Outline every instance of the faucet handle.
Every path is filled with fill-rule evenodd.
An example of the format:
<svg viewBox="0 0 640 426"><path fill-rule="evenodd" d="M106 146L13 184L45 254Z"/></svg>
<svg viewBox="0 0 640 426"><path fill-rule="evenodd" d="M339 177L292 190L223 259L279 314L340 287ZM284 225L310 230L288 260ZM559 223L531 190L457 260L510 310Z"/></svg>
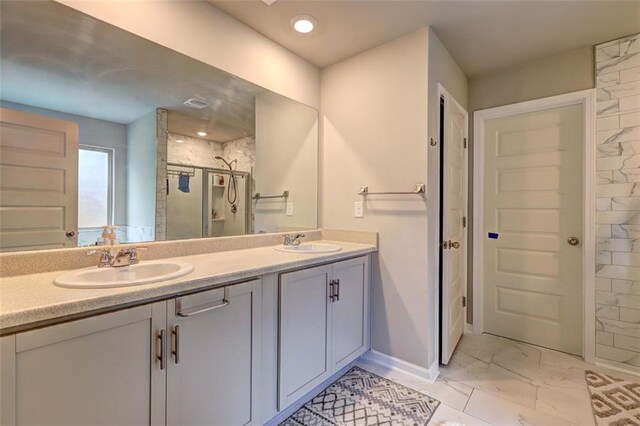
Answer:
<svg viewBox="0 0 640 426"><path fill-rule="evenodd" d="M294 245L300 245L301 241L301 238L304 238L306 235L303 233L296 233L298 234L294 234L291 240L291 244Z"/></svg>
<svg viewBox="0 0 640 426"><path fill-rule="evenodd" d="M87 255L100 254L99 262L98 263L97 267L102 267L110 265L112 258L112 256L110 250L106 248L102 248L98 249L88 250L86 253Z"/></svg>
<svg viewBox="0 0 640 426"><path fill-rule="evenodd" d="M138 251L141 250L145 250L148 248L145 246L139 246L135 247L132 247L128 248L123 251L123 254L128 254L129 256L129 261L132 265L133 264L139 263L138 255Z"/></svg>

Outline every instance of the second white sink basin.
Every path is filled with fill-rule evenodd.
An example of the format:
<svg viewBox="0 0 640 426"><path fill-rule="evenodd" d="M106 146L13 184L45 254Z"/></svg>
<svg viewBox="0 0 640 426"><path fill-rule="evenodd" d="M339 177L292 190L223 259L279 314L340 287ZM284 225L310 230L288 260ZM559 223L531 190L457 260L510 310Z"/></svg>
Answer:
<svg viewBox="0 0 640 426"><path fill-rule="evenodd" d="M70 271L59 276L53 282L60 287L75 288L107 288L131 286L170 280L191 273L194 269L193 265L179 261L158 261L156 262L146 262L124 267L107 267L101 268L93 267Z"/></svg>
<svg viewBox="0 0 640 426"><path fill-rule="evenodd" d="M275 250L284 252L297 253L307 254L320 253L326 253L337 252L343 249L339 246L334 244L322 243L303 243L296 246L279 246L275 247Z"/></svg>

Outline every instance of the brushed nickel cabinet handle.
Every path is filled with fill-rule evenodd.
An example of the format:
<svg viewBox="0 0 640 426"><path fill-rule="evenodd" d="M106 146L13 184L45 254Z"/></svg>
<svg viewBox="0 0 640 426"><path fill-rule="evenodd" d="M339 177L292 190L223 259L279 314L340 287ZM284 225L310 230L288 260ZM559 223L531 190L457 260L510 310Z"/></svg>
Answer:
<svg viewBox="0 0 640 426"><path fill-rule="evenodd" d="M333 280L332 279L329 283L329 298L331 302L334 302L335 296L335 287L334 289L335 281Z"/></svg>
<svg viewBox="0 0 640 426"><path fill-rule="evenodd" d="M163 329L158 333L157 338L158 341L160 346L159 350L157 350L157 359L160 363L160 370L164 370L166 366L165 362L166 356L165 334L165 330Z"/></svg>
<svg viewBox="0 0 640 426"><path fill-rule="evenodd" d="M174 338L174 347L171 352L174 357L174 360L175 364L179 364L179 358L180 332L180 326L175 326L173 330L172 329L172 334Z"/></svg>
<svg viewBox="0 0 640 426"><path fill-rule="evenodd" d="M210 304L207 304L186 309L182 310L182 298L176 298L176 315L180 317L189 317L228 306L230 303L229 295L229 291L228 287L225 287L222 301L217 301Z"/></svg>
<svg viewBox="0 0 640 426"><path fill-rule="evenodd" d="M335 300L338 301L340 300L340 279L336 279L338 280L335 280L335 285L336 289Z"/></svg>

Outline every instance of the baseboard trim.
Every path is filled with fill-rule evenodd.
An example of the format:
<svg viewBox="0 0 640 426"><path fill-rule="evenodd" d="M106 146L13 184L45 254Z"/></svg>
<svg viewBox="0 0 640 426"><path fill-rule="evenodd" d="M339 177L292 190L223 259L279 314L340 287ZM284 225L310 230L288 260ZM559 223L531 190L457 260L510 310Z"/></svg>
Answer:
<svg viewBox="0 0 640 426"><path fill-rule="evenodd" d="M439 364L437 360L427 368L422 367L394 357L382 353L374 350L369 350L361 357L365 360L369 362L388 369L410 375L426 381L430 383L434 383L439 375Z"/></svg>
<svg viewBox="0 0 640 426"><path fill-rule="evenodd" d="M640 376L640 368L622 363L604 359L595 357L593 360L593 364L613 370L622 372L623 373L636 376Z"/></svg>

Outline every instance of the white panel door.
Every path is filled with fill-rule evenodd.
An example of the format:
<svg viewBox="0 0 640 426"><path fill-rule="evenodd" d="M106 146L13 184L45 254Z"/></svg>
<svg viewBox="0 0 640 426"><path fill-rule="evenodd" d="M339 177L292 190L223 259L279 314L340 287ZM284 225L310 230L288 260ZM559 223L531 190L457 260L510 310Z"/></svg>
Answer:
<svg viewBox="0 0 640 426"><path fill-rule="evenodd" d="M331 374L329 339L328 333L331 327L328 305L329 301L329 285L331 265L282 274L280 278L279 360L279 392L278 409L282 410L321 383Z"/></svg>
<svg viewBox="0 0 640 426"><path fill-rule="evenodd" d="M467 158L466 141L467 113L456 105L449 96L445 96L444 116L443 197L442 233L443 237L442 264L442 326L441 363L447 364L456 346L464 331L465 321L465 306L463 302L466 292L467 240L465 227L467 203Z"/></svg>
<svg viewBox="0 0 640 426"><path fill-rule="evenodd" d="M78 142L78 124L33 114L0 108L0 251L10 251L70 247L77 246Z"/></svg>
<svg viewBox="0 0 640 426"><path fill-rule="evenodd" d="M582 354L582 252L580 244L572 245L569 238L581 238L582 212L583 106L571 105L487 120L484 135L484 229L482 246L484 253L484 327L486 332L574 354Z"/></svg>
<svg viewBox="0 0 640 426"><path fill-rule="evenodd" d="M253 327L260 319L259 311L255 311L260 303L260 296L256 293L260 287L259 280L228 286L228 299L224 299L224 288L217 289L186 296L168 302L169 360L167 371L167 425L249 425L252 421L252 400L258 396L252 394L252 379L257 378L257 372L253 365L254 353L258 351L260 332ZM185 317L177 316L177 308L182 313ZM180 300L180 305L176 308L176 300Z"/></svg>
<svg viewBox="0 0 640 426"><path fill-rule="evenodd" d="M141 425L164 424L165 371L160 369L158 335L166 323L166 303L161 302L5 337L0 340L1 367L0 388L0 424L5 425Z"/></svg>

